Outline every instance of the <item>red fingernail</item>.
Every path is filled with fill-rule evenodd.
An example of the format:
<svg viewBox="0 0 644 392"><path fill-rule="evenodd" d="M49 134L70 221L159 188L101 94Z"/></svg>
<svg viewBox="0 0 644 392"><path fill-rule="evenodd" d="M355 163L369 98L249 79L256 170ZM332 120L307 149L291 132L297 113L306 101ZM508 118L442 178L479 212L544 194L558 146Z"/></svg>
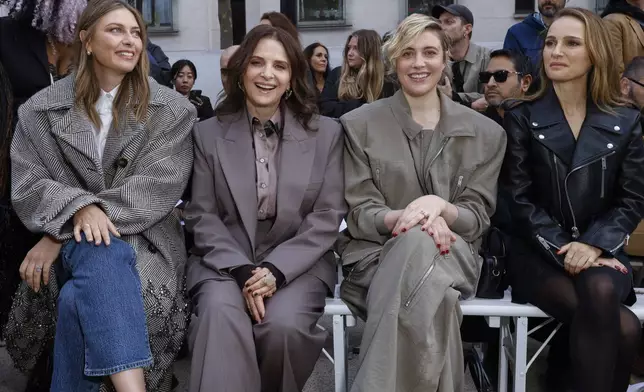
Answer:
<svg viewBox="0 0 644 392"><path fill-rule="evenodd" d="M423 227L421 227L421 231L425 231L425 228Z"/></svg>
<svg viewBox="0 0 644 392"><path fill-rule="evenodd" d="M406 229L404 227L401 231L404 233L405 231L406 233Z"/></svg>
<svg viewBox="0 0 644 392"><path fill-rule="evenodd" d="M446 254L449 254L449 250L448 251L447 249Z"/></svg>
<svg viewBox="0 0 644 392"><path fill-rule="evenodd" d="M437 244L436 246L439 250L440 249L440 245Z"/></svg>
<svg viewBox="0 0 644 392"><path fill-rule="evenodd" d="M250 293L252 292L252 289L249 289L247 290L249 294Z"/></svg>
<svg viewBox="0 0 644 392"><path fill-rule="evenodd" d="M396 233L392 233L392 237L396 237L398 234Z"/></svg>
<svg viewBox="0 0 644 392"><path fill-rule="evenodd" d="M430 233L428 234L433 236L434 233L431 231L427 232Z"/></svg>

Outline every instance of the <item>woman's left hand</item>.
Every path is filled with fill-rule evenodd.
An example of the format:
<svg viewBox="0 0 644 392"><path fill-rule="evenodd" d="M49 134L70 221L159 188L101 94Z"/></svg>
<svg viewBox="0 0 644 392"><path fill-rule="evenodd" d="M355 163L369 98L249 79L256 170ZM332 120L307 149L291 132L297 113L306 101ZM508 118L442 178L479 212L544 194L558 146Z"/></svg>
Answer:
<svg viewBox="0 0 644 392"><path fill-rule="evenodd" d="M432 223L425 222L421 228L421 230L426 231L433 238L436 245L440 250L441 254L448 254L452 244L456 241L456 236L451 230L448 226L446 222L443 217L438 216Z"/></svg>
<svg viewBox="0 0 644 392"><path fill-rule="evenodd" d="M426 219L426 224L430 224L434 222L435 219L441 215L448 202L443 199L434 195L428 195L418 198L410 203L403 212L392 232L393 236L403 233L417 225Z"/></svg>
<svg viewBox="0 0 644 392"><path fill-rule="evenodd" d="M277 291L276 283L276 279L268 268L257 268L253 270L253 275L245 284L244 290L246 291L254 296L270 297Z"/></svg>
<svg viewBox="0 0 644 392"><path fill-rule="evenodd" d="M564 265L566 271L572 275L576 275L582 271L592 266L601 255L603 251L587 244L578 242L572 242L565 245L559 250L558 254L561 255L565 254Z"/></svg>

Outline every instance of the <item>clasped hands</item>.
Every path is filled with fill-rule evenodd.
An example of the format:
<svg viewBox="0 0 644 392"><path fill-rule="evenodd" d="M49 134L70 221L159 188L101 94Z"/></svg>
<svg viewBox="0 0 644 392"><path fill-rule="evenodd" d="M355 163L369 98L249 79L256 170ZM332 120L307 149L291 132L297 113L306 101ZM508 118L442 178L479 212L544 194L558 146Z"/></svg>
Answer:
<svg viewBox="0 0 644 392"><path fill-rule="evenodd" d="M277 290L275 277L268 268L256 268L252 270L253 276L247 280L242 290L242 293L248 309L251 315L256 322L260 323L265 316L266 311L264 302L264 298L270 298Z"/></svg>
<svg viewBox="0 0 644 392"><path fill-rule="evenodd" d="M607 267L612 268L624 274L628 274L628 271L624 265L615 258L604 258L600 257L603 252L599 249L587 244L578 242L572 242L563 246L557 253L559 255L565 255L564 262L564 269L571 275L576 275L585 270L592 267Z"/></svg>
<svg viewBox="0 0 644 392"><path fill-rule="evenodd" d="M28 252L19 269L19 273L22 279L36 292L40 291L41 284L48 285L50 277L50 270L53 263L58 257L63 244L48 235L44 235L42 239ZM73 230L74 238L77 242L81 242L82 238L81 233L85 233L86 241L93 242L97 246L104 242L107 247L110 243L110 233L117 237L121 237L116 228L102 209L97 206L92 204L83 208L76 212L73 218Z"/></svg>
<svg viewBox="0 0 644 392"><path fill-rule="evenodd" d="M421 225L421 230L427 232L434 240L438 249L440 249L441 254L448 254L451 246L456 240L456 235L452 232L444 218L441 216L448 205L447 201L435 195L428 195L419 198L411 202L404 210L391 211L385 219L395 223L392 232L392 236L395 237L405 232L418 225Z"/></svg>

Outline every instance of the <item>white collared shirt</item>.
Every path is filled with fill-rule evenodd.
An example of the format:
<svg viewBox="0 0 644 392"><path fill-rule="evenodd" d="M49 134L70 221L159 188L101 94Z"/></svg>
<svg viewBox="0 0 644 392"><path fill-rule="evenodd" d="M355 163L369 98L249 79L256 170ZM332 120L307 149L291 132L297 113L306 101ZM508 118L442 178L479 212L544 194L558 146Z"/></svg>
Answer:
<svg viewBox="0 0 644 392"><path fill-rule="evenodd" d="M102 160L102 158L106 142L113 120L112 108L119 86L108 92L101 90L99 99L96 103L95 107L100 117L101 127L98 131L94 126L95 140L100 159Z"/></svg>

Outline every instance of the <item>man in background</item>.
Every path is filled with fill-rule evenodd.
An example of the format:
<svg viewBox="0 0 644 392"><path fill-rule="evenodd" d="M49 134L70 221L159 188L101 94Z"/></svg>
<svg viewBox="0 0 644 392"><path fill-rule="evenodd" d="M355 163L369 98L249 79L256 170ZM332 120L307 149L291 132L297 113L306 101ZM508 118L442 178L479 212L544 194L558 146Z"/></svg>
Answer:
<svg viewBox="0 0 644 392"><path fill-rule="evenodd" d="M554 17L557 12L565 7L566 0L538 0L538 11L525 18L523 21L512 26L508 31L505 38L503 49L513 50L517 51L530 58L534 67L538 66L541 56L541 50L543 49L545 37L544 35L547 28L553 21Z"/></svg>
<svg viewBox="0 0 644 392"><path fill-rule="evenodd" d="M640 110L644 109L644 56L638 56L633 59L630 64L627 65L620 81L620 88L623 96L630 99Z"/></svg>
<svg viewBox="0 0 644 392"><path fill-rule="evenodd" d="M485 70L489 61L489 50L471 42L474 19L471 11L463 5L453 4L448 6L435 5L432 10L432 16L440 21L443 28L451 43L449 53L452 61L451 66L452 76L451 87L453 91L451 95L454 100L481 112L487 109L487 104L483 96L483 88L478 82L479 72Z"/></svg>

